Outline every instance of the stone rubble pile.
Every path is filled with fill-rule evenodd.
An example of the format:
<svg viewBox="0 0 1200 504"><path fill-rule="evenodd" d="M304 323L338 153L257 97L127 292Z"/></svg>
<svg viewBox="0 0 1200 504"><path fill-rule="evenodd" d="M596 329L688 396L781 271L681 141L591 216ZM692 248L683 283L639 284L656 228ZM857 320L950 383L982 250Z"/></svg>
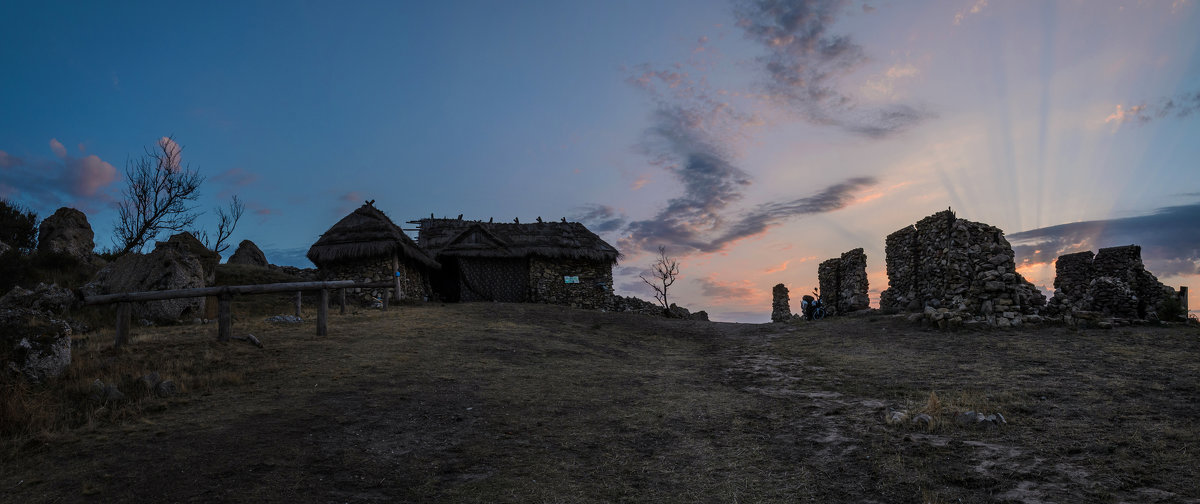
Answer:
<svg viewBox="0 0 1200 504"><path fill-rule="evenodd" d="M1087 251L1060 256L1056 263L1055 293L1047 306L1047 313L1072 321L1079 319L1085 321L1102 318L1132 319L1158 321L1169 311L1168 305L1174 303L1179 312L1180 293L1158 281L1154 275L1146 270L1141 258L1140 245L1101 248L1097 254Z"/></svg>
<svg viewBox="0 0 1200 504"><path fill-rule="evenodd" d="M866 268L866 256L862 248L857 248L844 253L839 257L823 261L818 267L818 281L823 304L827 315L845 314L869 308L868 283Z"/></svg>
<svg viewBox="0 0 1200 504"><path fill-rule="evenodd" d="M936 321L939 327L954 325L956 319L965 325L982 324L1003 327L1019 325L1028 317L1037 315L1046 302L1045 297L1036 286L1024 279L1016 270L1013 250L1000 229L986 224L960 219L949 209L925 218L913 225L894 232L886 238L885 253L889 287L881 293L881 310L918 312L927 320Z"/></svg>
<svg viewBox="0 0 1200 504"><path fill-rule="evenodd" d="M785 285L781 283L774 286L772 290L773 297L771 318L772 322L784 322L792 319L792 315L790 311L789 300L789 291Z"/></svg>

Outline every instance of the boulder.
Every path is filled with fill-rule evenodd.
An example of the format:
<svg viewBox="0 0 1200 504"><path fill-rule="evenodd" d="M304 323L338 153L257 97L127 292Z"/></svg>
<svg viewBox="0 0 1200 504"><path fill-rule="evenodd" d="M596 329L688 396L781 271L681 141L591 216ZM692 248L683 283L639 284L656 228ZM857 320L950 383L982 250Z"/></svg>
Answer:
<svg viewBox="0 0 1200 504"><path fill-rule="evenodd" d="M38 244L38 252L64 254L86 261L92 256L95 245L93 240L94 234L85 214L78 210L66 207L61 207L53 214L42 221L39 227Z"/></svg>
<svg viewBox="0 0 1200 504"><path fill-rule="evenodd" d="M206 287L212 284L215 278L215 272L220 256L204 247L195 237L188 233L180 233L163 242L156 243L155 249L149 254L127 254L104 267L83 290L86 295L97 295L118 293ZM134 303L133 319L145 319L157 323L169 323L190 319L204 313L204 298L198 297Z"/></svg>
<svg viewBox="0 0 1200 504"><path fill-rule="evenodd" d="M23 308L61 314L69 310L77 304L79 300L75 293L68 289L52 284L39 283L33 290L26 289L16 286L0 298L0 307L7 308Z"/></svg>
<svg viewBox="0 0 1200 504"><path fill-rule="evenodd" d="M34 382L39 382L59 376L69 367L71 360L71 329L67 322L54 318L46 312L24 308L2 308L0 312L0 362L4 363L5 368Z"/></svg>
<svg viewBox="0 0 1200 504"><path fill-rule="evenodd" d="M227 262L229 264L242 264L267 267L269 264L264 254L251 240L243 240L239 245L237 249Z"/></svg>

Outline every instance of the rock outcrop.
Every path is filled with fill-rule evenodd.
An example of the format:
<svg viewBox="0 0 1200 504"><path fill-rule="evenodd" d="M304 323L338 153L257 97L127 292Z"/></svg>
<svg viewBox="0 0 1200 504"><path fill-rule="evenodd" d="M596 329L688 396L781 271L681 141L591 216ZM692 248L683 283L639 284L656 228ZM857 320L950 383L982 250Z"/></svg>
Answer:
<svg viewBox="0 0 1200 504"><path fill-rule="evenodd" d="M866 256L863 248L857 248L844 253L839 257L823 261L818 267L818 279L822 301L827 315L844 314L869 308L868 283L866 269Z"/></svg>
<svg viewBox="0 0 1200 504"><path fill-rule="evenodd" d="M265 267L269 265L264 253L250 240L243 240L234 253L227 261L228 264L241 264Z"/></svg>
<svg viewBox="0 0 1200 504"><path fill-rule="evenodd" d="M180 233L163 242L156 243L155 249L149 254L128 254L105 266L83 290L86 295L205 287L213 284L219 255L209 250L190 233ZM154 322L169 323L204 315L204 298L183 298L134 304L134 318L147 319Z"/></svg>
<svg viewBox="0 0 1200 504"><path fill-rule="evenodd" d="M881 308L886 310L927 312L928 307L941 316L937 320L956 320L1000 326L1019 325L1023 317L1036 315L1045 304L1045 297L1040 290L1016 271L1013 250L1000 229L986 224L960 219L950 210L940 212L893 233L886 238L886 264L889 286L881 295Z"/></svg>
<svg viewBox="0 0 1200 504"><path fill-rule="evenodd" d="M92 256L95 245L93 240L94 234L85 214L78 210L66 207L61 207L53 214L43 220L39 226L38 245L38 252L70 255L82 261L87 261Z"/></svg>
<svg viewBox="0 0 1200 504"><path fill-rule="evenodd" d="M19 286L15 286L7 293L0 298L0 308L23 308L32 310L49 312L55 314L62 314L68 311L79 303L79 299L71 290L52 284L39 283L33 290L25 289Z"/></svg>
<svg viewBox="0 0 1200 504"><path fill-rule="evenodd" d="M0 308L0 359L7 372L18 374L33 382L39 382L59 376L69 367L71 360L71 328L67 322L56 318L46 312L24 308Z"/></svg>
<svg viewBox="0 0 1200 504"><path fill-rule="evenodd" d="M784 322L792 319L792 315L790 311L789 300L789 291L785 285L781 283L774 286L772 290L773 297L771 318L772 322Z"/></svg>
<svg viewBox="0 0 1200 504"><path fill-rule="evenodd" d="M1174 304L1174 311L1183 311L1180 294L1172 288L1159 282L1153 274L1146 270L1141 258L1141 247L1136 245L1102 248L1097 254L1087 251L1060 256L1056 262L1055 293L1047 307L1047 312L1056 315L1072 316L1082 312L1096 312L1103 316L1132 319L1160 320L1165 313L1173 310L1168 306Z"/></svg>

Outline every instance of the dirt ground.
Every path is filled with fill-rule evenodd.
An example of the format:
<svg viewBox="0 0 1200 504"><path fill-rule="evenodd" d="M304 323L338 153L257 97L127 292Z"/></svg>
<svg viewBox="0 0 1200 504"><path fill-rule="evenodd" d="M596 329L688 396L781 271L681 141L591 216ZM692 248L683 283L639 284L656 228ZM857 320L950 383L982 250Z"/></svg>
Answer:
<svg viewBox="0 0 1200 504"><path fill-rule="evenodd" d="M137 355L203 360L210 367L230 370L229 379L185 385L177 397L145 399L137 414L97 420L55 434L0 441L0 502L669 502L1200 502L1200 331L1195 326L940 332L920 329L888 316L855 317L792 325L707 323L534 305L476 303L425 305L331 317L329 337L317 337L312 322L293 325L238 320L234 334L254 333L266 347L214 342L215 325L135 329L133 344L113 359ZM1003 415L1005 422L958 422L966 410ZM115 353L103 347L112 330L91 334L92 351ZM911 421L920 412L930 415L924 424ZM158 370L168 379L180 368Z"/></svg>

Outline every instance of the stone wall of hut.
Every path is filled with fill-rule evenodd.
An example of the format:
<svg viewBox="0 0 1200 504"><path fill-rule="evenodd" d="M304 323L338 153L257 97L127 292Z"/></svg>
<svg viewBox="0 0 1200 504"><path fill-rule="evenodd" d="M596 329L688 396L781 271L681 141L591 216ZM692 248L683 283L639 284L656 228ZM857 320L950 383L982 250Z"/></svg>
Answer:
<svg viewBox="0 0 1200 504"><path fill-rule="evenodd" d="M818 280L820 291L827 315L843 314L869 308L868 283L866 271L866 255L861 247L844 253L839 257L823 261L818 267Z"/></svg>
<svg viewBox="0 0 1200 504"><path fill-rule="evenodd" d="M612 266L610 262L576 259L552 259L533 257L529 263L529 277L530 301L594 309L607 309L612 307L613 295ZM579 283L566 283L565 277L578 277Z"/></svg>
<svg viewBox="0 0 1200 504"><path fill-rule="evenodd" d="M399 272L401 296L395 296L394 289L374 288L356 288L347 290L347 301L352 299L361 304L368 305L377 299L382 300L385 292L392 296L390 302L406 300L424 300L431 293L428 269L421 265L405 260L394 256L382 256L338 262L318 269L321 280L349 280L373 282L378 281L395 281L395 273Z"/></svg>
<svg viewBox="0 0 1200 504"><path fill-rule="evenodd" d="M1101 248L1097 254L1087 251L1060 256L1056 262L1055 293L1047 308L1048 313L1059 315L1081 315L1091 312L1110 317L1158 320L1169 302L1179 303L1177 310L1183 309L1179 292L1159 282L1153 274L1146 270L1141 259L1140 245Z"/></svg>
<svg viewBox="0 0 1200 504"><path fill-rule="evenodd" d="M957 218L953 212L946 210L925 218L913 225L894 232L886 238L885 259L889 286L881 295L881 308L888 310L913 311L933 310L942 315L963 321L970 320L1004 326L1021 323L1023 317L1037 314L1046 301L1041 291L1016 271L1013 250L1000 229L989 225Z"/></svg>

